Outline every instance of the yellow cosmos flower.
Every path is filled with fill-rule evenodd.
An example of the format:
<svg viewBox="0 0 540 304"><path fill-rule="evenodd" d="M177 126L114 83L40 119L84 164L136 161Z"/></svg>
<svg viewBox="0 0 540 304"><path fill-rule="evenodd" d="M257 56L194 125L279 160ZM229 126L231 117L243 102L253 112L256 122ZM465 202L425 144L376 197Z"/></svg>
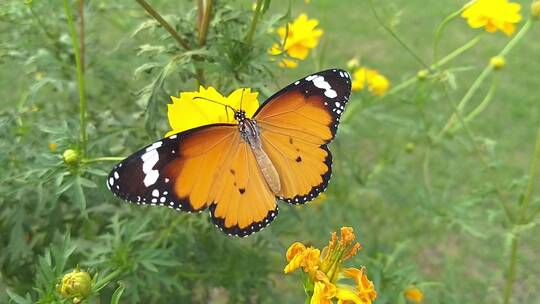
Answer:
<svg viewBox="0 0 540 304"><path fill-rule="evenodd" d="M383 96L387 91L390 85L389 80L382 75L376 70L361 67L354 72L353 75L352 90L357 91L364 90L367 85L367 89L373 96Z"/></svg>
<svg viewBox="0 0 540 304"><path fill-rule="evenodd" d="M234 119L234 113L228 106L237 109L241 109L245 111L248 118L252 117L258 107L258 92L253 92L248 88L241 88L236 90L226 97L220 94L215 88L211 87L205 88L201 86L198 91L192 92L182 92L179 97L171 96L172 104L168 104L168 118L172 130L168 132L165 136L169 136L183 131L205 125L216 123L237 123Z"/></svg>
<svg viewBox="0 0 540 304"><path fill-rule="evenodd" d="M353 268L342 268L343 262L355 255L361 247L360 243L355 242L356 237L352 228L342 226L339 239L336 232L332 233L331 238L327 246L321 252L317 249L312 247L307 247L303 244L298 242L293 243L287 251L286 256L288 263L284 270L285 273L289 273L297 269L302 268L304 272L308 274L308 279L305 284L304 288L309 296L310 303L333 303L331 299L337 299L339 303L347 304L351 303L360 304L371 304L377 295L373 284L366 275L363 267L359 269ZM340 277L354 280L355 285L337 284Z"/></svg>
<svg viewBox="0 0 540 304"><path fill-rule="evenodd" d="M466 5L466 7L461 16L466 19L470 27L475 29L484 27L487 32L495 32L499 30L510 36L515 32L515 24L519 23L522 17L519 12L521 8L521 5L517 3L511 3L506 0L477 0Z"/></svg>
<svg viewBox="0 0 540 304"><path fill-rule="evenodd" d="M531 12L534 18L540 18L540 0L535 0L531 5Z"/></svg>
<svg viewBox="0 0 540 304"><path fill-rule="evenodd" d="M277 31L282 41L286 44L282 45L275 43L269 51L270 55L279 55L285 52L291 58L285 58L278 64L282 67L295 68L298 64L298 60L304 60L307 56L309 52L309 49L315 48L318 44L319 39L323 34L323 30L316 28L319 22L315 19L308 19L307 14L302 14L286 27L282 26Z"/></svg>
<svg viewBox="0 0 540 304"><path fill-rule="evenodd" d="M423 300L423 295L422 291L418 288L414 286L410 286L412 287L408 287L404 292L404 294L405 298L412 302L417 303L421 303Z"/></svg>

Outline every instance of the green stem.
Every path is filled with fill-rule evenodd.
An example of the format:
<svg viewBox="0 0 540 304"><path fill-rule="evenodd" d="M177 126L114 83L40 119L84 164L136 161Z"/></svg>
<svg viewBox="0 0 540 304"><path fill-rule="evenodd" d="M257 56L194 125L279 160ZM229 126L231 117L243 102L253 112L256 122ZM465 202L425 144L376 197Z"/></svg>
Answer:
<svg viewBox="0 0 540 304"><path fill-rule="evenodd" d="M485 97L479 105L467 115L464 119L465 122L469 122L471 121L482 112L485 110L491 101L496 87L496 82L494 78L488 92ZM454 125L448 132L451 134L455 133L462 126L458 125Z"/></svg>
<svg viewBox="0 0 540 304"><path fill-rule="evenodd" d="M535 146L529 171L529 175L528 184L524 196L520 213L518 224L526 224L528 211L529 207L537 180L538 174L538 170L540 159L540 125L537 132L537 133ZM513 235L511 246L510 258L503 298L503 303L506 304L510 303L510 299L511 297L516 274L517 260L519 246L519 240L520 236L517 228Z"/></svg>
<svg viewBox="0 0 540 304"><path fill-rule="evenodd" d="M168 31L175 40L186 50L190 50L191 48L188 44L176 31L161 15L154 10L150 4L149 4L144 0L136 0L152 17L162 25L164 29Z"/></svg>
<svg viewBox="0 0 540 304"><path fill-rule="evenodd" d="M80 127L80 137L79 142L81 153L83 157L86 155L86 149L88 140L87 138L86 123L87 107L85 89L85 84L84 73L81 59L81 55L79 47L79 43L77 33L73 19L71 8L68 2L68 0L64 0L63 3L72 42L72 46L75 57L78 86L79 96L79 105Z"/></svg>
<svg viewBox="0 0 540 304"><path fill-rule="evenodd" d="M474 82L458 104L458 111L461 112L467 104L472 98L486 78L493 72L494 68L491 64L488 64ZM509 42L497 56L504 57L509 53L524 36L528 32L531 27L533 19L529 18L522 28L519 31ZM457 119L456 113L453 113L441 131L439 135L440 136L450 129Z"/></svg>
<svg viewBox="0 0 540 304"><path fill-rule="evenodd" d="M480 38L481 37L477 36L464 45L458 48L437 62L431 65L429 69L434 70L440 67L449 62L460 55L474 46L479 42ZM391 88L384 96L379 97L378 101L385 99L387 97L396 94L409 87L413 84L417 82L418 78L416 75ZM348 110L344 114L342 120L343 122L347 122L351 117L354 117L357 112L361 107L362 104L354 103L349 106ZM380 104L377 102L375 102L370 105L375 105ZM370 106L366 106L366 108Z"/></svg>
<svg viewBox="0 0 540 304"><path fill-rule="evenodd" d="M110 161L120 161L126 158L124 157L99 157L95 158L89 159L84 159L80 162L88 164L89 163L101 162Z"/></svg>
<svg viewBox="0 0 540 304"><path fill-rule="evenodd" d="M198 12L199 20L198 18L199 32L199 46L202 47L205 45L208 31L209 24L211 19L211 13L213 4L213 0L198 0Z"/></svg>
<svg viewBox="0 0 540 304"><path fill-rule="evenodd" d="M453 108L454 113L462 125L473 146L475 152L486 170L493 171L494 169L485 158L480 147L478 145L472 132L469 128L467 123L459 111L455 102L451 95L447 84L443 83L445 93ZM495 190L498 195L501 206L504 211L507 218L511 223L515 222L515 217L511 209L506 203L506 195L502 192L502 188L500 183L497 178L495 172L493 172L495 186Z"/></svg>
<svg viewBox="0 0 540 304"><path fill-rule="evenodd" d="M455 19L456 17L460 16L463 11L466 7L464 6L457 11L451 14L444 19L437 29L435 36L433 48L433 61L437 63L438 57L438 49L441 37L443 32L451 21Z"/></svg>
<svg viewBox="0 0 540 304"><path fill-rule="evenodd" d="M396 41L416 60L422 65L426 68L429 69L429 65L422 60L399 36L386 24L378 14L373 3L373 0L369 0L370 7L374 15L374 16L378 22Z"/></svg>
<svg viewBox="0 0 540 304"><path fill-rule="evenodd" d="M257 0L256 5L249 31L248 32L245 39L245 43L247 46L251 45L256 28L263 6L263 4L264 0Z"/></svg>
<svg viewBox="0 0 540 304"><path fill-rule="evenodd" d="M517 232L513 237L511 245L510 260L509 267L507 273L505 288L504 287L503 303L506 304L510 303L510 297L511 299L513 285L515 278L517 259L518 244L519 242Z"/></svg>

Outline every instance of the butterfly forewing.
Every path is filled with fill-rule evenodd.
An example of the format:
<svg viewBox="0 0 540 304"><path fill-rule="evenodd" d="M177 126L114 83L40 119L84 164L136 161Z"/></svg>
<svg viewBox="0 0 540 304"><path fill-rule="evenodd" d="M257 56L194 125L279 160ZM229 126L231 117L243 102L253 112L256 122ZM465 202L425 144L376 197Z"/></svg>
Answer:
<svg viewBox="0 0 540 304"><path fill-rule="evenodd" d="M278 197L286 202L296 204L304 203L315 198L326 189L331 175L332 156L326 145L333 139L336 133L340 118L349 99L351 85L350 76L346 71L334 69L311 75L295 82L268 99L256 114L255 118L261 130L261 139L264 149L268 154L280 176L282 187Z"/></svg>

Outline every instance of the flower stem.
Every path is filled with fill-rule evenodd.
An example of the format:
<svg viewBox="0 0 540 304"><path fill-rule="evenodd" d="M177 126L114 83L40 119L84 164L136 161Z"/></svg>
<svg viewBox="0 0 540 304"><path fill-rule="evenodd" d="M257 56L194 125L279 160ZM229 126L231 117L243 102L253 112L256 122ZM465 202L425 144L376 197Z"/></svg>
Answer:
<svg viewBox="0 0 540 304"><path fill-rule="evenodd" d="M437 63L438 57L438 49L441 37L443 32L446 28L450 22L460 15L466 7L464 6L457 11L451 14L444 19L437 29L434 40L433 51L433 61Z"/></svg>
<svg viewBox="0 0 540 304"><path fill-rule="evenodd" d="M454 112L456 116L459 120L462 125L465 132L469 138L477 155L485 169L490 171L494 171L494 167L490 166L488 161L484 156L481 149L477 143L475 138L472 132L469 128L467 123L463 117L461 112L457 109L457 104L452 97L449 89L447 84L443 83L445 93L447 98L451 103ZM504 211L506 216L510 223L515 223L515 218L514 214L510 208L506 203L507 200L505 195L502 190L501 184L498 180L496 174L493 174L496 194L498 195L501 206Z"/></svg>
<svg viewBox="0 0 540 304"><path fill-rule="evenodd" d="M373 1L374 0L369 0L370 7L376 19L381 26L399 43L413 58L426 68L430 70L430 66L421 59L403 40L382 20L374 6Z"/></svg>
<svg viewBox="0 0 540 304"><path fill-rule="evenodd" d="M201 47L205 46L209 23L211 19L211 15L213 0L198 0L198 18L199 40L198 40L200 48Z"/></svg>
<svg viewBox="0 0 540 304"><path fill-rule="evenodd" d="M84 159L80 162L88 164L89 163L101 162L110 161L120 161L126 158L124 157L99 157L95 158L89 159Z"/></svg>
<svg viewBox="0 0 540 304"><path fill-rule="evenodd" d="M474 82L458 104L457 108L459 112L462 112L464 108L467 104L472 98L486 78L492 73L494 69L491 64L488 64ZM530 17L519 31L508 43L503 49L497 56L504 57L509 53L524 36L528 32L531 27L532 23L532 19ZM439 135L440 136L450 129L457 119L456 113L453 113L441 131Z"/></svg>
<svg viewBox="0 0 540 304"><path fill-rule="evenodd" d="M263 6L263 4L264 0L257 0L256 5L249 31L248 32L245 39L245 43L247 46L251 45L256 28Z"/></svg>
<svg viewBox="0 0 540 304"><path fill-rule="evenodd" d="M479 42L480 38L479 35L468 42L464 45L456 49L452 52L437 62L431 65L430 68L431 70L435 70L440 67L449 62L460 55L474 46ZM389 96L394 95L402 91L417 82L418 78L416 75L402 82L396 86L391 88L385 95L379 97L378 101L382 100ZM350 105L348 109L344 114L342 120L343 122L347 122L351 117L354 117L360 107L361 104L355 104ZM369 105L372 106L380 103L376 102ZM370 106L366 106L366 108Z"/></svg>
<svg viewBox="0 0 540 304"><path fill-rule="evenodd" d="M176 31L161 15L154 10L150 4L149 4L144 0L136 0L151 16L163 26L165 30L167 30L176 41L186 50L190 50L191 48L188 44Z"/></svg>
<svg viewBox="0 0 540 304"><path fill-rule="evenodd" d="M538 170L540 159L540 125L537 132L535 147L529 171L529 175L528 184L523 198L522 207L521 207L518 225L526 224L528 210L537 180ZM505 288L503 298L503 303L506 304L510 303L511 296L516 273L519 240L520 236L517 228L514 233L511 245L510 260L508 268Z"/></svg>
<svg viewBox="0 0 540 304"><path fill-rule="evenodd" d="M79 101L80 130L79 144L82 156L86 155L87 140L86 123L87 109L85 89L84 69L82 64L81 55L81 50L79 47L79 43L77 33L73 19L71 8L68 2L68 0L64 0L63 3L72 42L72 46L75 57L77 78L78 83Z"/></svg>

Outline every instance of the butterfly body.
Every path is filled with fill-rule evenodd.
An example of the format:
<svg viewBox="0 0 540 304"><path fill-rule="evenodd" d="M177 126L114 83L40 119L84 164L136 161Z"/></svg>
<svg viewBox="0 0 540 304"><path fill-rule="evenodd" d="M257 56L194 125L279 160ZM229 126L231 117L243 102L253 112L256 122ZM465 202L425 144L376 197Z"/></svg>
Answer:
<svg viewBox="0 0 540 304"><path fill-rule="evenodd" d="M250 146L260 170L273 194L278 194L281 189L279 176L271 160L263 149L260 137L260 132L255 120L245 118L244 114L240 112L238 116L235 112L235 118L238 117L239 127L239 131L243 140Z"/></svg>
<svg viewBox="0 0 540 304"><path fill-rule="evenodd" d="M115 166L108 178L107 185L115 195L137 204L158 205L189 212L209 209L211 218L215 225L227 234L245 236L262 229L272 222L278 212L276 198L291 204L303 204L315 198L326 189L330 178L332 157L327 145L335 136L340 117L349 98L351 81L348 73L342 70L334 69L310 75L293 83L266 100L252 117L247 117L243 109L234 109L234 117L237 123L223 123L208 125L185 131L160 140L142 149Z"/></svg>

